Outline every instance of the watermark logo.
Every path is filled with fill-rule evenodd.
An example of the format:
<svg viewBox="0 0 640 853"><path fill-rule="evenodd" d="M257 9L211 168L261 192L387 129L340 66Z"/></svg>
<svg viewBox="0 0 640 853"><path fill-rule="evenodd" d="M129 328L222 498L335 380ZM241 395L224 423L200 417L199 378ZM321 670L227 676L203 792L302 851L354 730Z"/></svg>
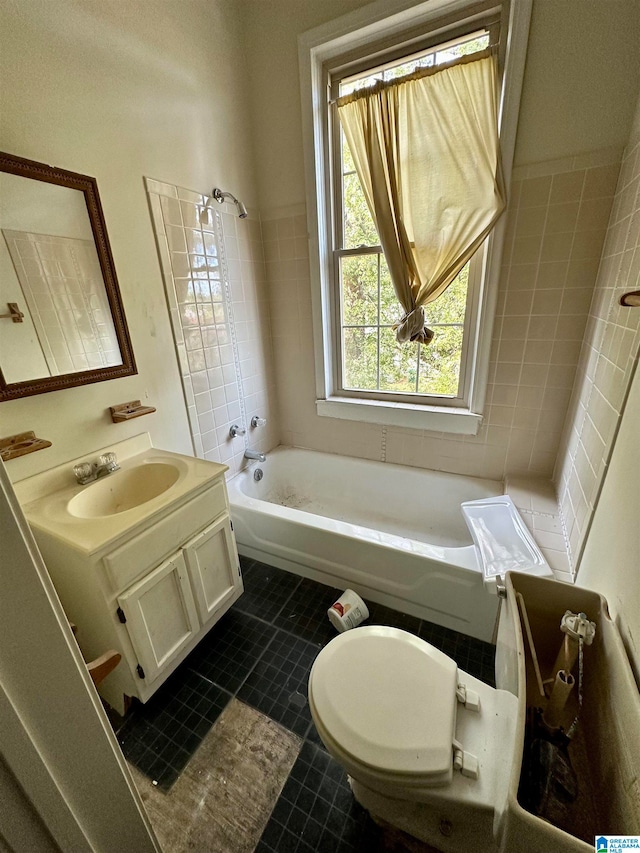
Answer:
<svg viewBox="0 0 640 853"><path fill-rule="evenodd" d="M623 836L596 836L594 846L595 853L624 853L624 851L640 850L640 836Z"/></svg>

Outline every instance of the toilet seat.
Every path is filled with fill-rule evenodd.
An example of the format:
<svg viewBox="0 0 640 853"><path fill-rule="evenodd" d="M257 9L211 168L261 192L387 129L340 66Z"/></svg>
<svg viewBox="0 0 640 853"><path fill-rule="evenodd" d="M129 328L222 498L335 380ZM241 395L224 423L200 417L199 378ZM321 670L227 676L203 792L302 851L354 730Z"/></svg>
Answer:
<svg viewBox="0 0 640 853"><path fill-rule="evenodd" d="M455 662L426 642L400 629L377 626L367 626L346 632L332 640L319 654L312 669L309 682L310 706L319 731L345 759L347 764L407 787L448 784L452 776L452 761L457 705L458 668Z"/></svg>

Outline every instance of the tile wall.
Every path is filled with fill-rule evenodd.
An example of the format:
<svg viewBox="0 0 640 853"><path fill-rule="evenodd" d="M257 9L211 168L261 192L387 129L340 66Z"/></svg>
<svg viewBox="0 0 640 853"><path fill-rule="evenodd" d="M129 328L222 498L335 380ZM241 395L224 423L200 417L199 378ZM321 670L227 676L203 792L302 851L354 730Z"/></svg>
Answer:
<svg viewBox="0 0 640 853"><path fill-rule="evenodd" d="M635 128L624 154L595 290L591 304L587 328L564 432L555 476L573 570L576 570L609 461L623 406L638 359L640 344L640 309L620 307L619 300L622 293L640 288L640 109Z"/></svg>
<svg viewBox="0 0 640 853"><path fill-rule="evenodd" d="M55 375L122 364L122 360L95 246L91 240L55 236L3 229L3 234L50 373Z"/></svg>
<svg viewBox="0 0 640 853"><path fill-rule="evenodd" d="M227 464L232 476L244 466L245 447L267 451L278 443L272 356L260 223L251 213L248 219L237 219L234 206L208 207L202 194L146 178L147 188L190 422L195 455ZM247 435L231 439L229 433L232 423L246 427ZM267 419L267 426L252 429L249 423L254 415Z"/></svg>
<svg viewBox="0 0 640 853"><path fill-rule="evenodd" d="M478 436L462 437L444 433L377 426L316 416L315 382L308 251L304 205L262 214L265 261L271 301L272 330L279 396L282 443L336 453L453 472L500 479L509 474L551 478L577 367L619 168L620 151L606 150L577 158L543 163L516 170L509 204L506 241L493 340L484 424Z"/></svg>

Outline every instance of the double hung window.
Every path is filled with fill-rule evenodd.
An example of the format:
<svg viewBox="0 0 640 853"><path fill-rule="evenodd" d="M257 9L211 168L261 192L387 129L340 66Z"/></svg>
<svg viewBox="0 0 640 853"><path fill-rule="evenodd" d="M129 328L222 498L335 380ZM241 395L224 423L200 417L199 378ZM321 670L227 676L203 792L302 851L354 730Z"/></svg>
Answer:
<svg viewBox="0 0 640 853"><path fill-rule="evenodd" d="M486 5L487 11L447 21L446 25L425 26L421 35L415 21L394 40L388 34L382 39L356 32L350 50L347 37L316 44L305 55L302 38L303 92L311 90L312 109L305 127L307 143L312 140L314 181L307 200L318 213L318 255L312 258L312 282L319 296L314 313L318 414L337 417L474 434L479 427L488 370L490 335L500 259L492 232L444 291L424 307L426 324L435 334L430 343L397 340L395 330L403 315L375 224L334 103L345 96L431 68L450 65L464 57L492 48L498 53L501 85L504 81L505 54L501 32L510 26L508 9ZM510 115L507 172L511 162L518 110ZM310 31L309 45L317 38L316 31ZM310 72L305 87L305 60ZM501 106L500 123L505 124Z"/></svg>
<svg viewBox="0 0 640 853"><path fill-rule="evenodd" d="M464 405L469 393L474 332L473 322L481 284L483 249L465 265L445 292L427 307L426 323L436 334L429 345L418 342L398 343L393 329L403 313L392 284L387 265L344 132L334 118L333 157L335 242L334 249L334 283L336 303L336 386L343 395L383 400L440 403L456 406ZM372 86L378 82L401 78L419 69L450 63L460 57L485 50L490 44L490 30L482 29L351 75L333 75L331 79L332 100Z"/></svg>

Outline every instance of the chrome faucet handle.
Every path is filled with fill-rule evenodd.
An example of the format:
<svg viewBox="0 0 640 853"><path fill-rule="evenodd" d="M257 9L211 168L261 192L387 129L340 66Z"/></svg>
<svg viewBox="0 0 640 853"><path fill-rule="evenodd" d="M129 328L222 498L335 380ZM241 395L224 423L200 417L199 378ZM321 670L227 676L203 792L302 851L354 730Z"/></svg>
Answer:
<svg viewBox="0 0 640 853"><path fill-rule="evenodd" d="M99 457L97 461L99 466L103 466L107 470L111 472L119 469L116 453L112 452L107 452Z"/></svg>
<svg viewBox="0 0 640 853"><path fill-rule="evenodd" d="M92 463L86 462L75 465L73 468L74 475L78 483L85 484L93 478L93 468Z"/></svg>
<svg viewBox="0 0 640 853"><path fill-rule="evenodd" d="M254 428L265 426L267 422L267 418L262 418L256 415L254 415L251 420L251 427Z"/></svg>
<svg viewBox="0 0 640 853"><path fill-rule="evenodd" d="M236 424L235 424L230 427L229 434L232 439L238 436L242 436L246 434L246 429Z"/></svg>

